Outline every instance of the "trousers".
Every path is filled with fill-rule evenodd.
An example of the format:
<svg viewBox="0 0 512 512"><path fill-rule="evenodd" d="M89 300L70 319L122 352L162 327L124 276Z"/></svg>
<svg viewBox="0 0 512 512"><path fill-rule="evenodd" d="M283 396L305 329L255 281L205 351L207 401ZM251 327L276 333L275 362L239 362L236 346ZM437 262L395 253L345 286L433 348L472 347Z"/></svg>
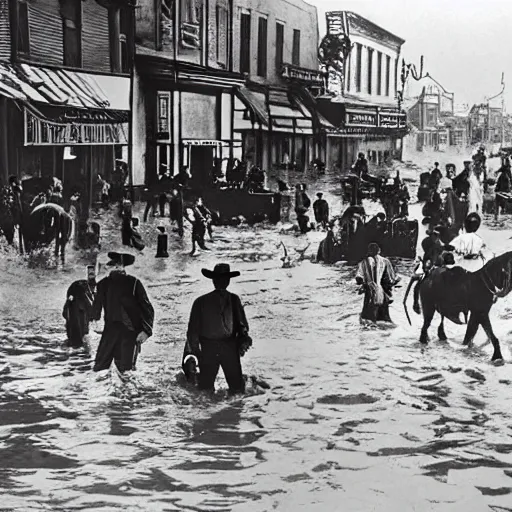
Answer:
<svg viewBox="0 0 512 512"><path fill-rule="evenodd" d="M95 360L93 371L97 372L102 370L109 369L113 361L120 372L135 370L136 361L138 356L138 347L136 341L137 333L126 328L123 324L117 323L106 324L98 348Z"/></svg>
<svg viewBox="0 0 512 512"><path fill-rule="evenodd" d="M201 352L199 358L199 389L210 391L214 391L214 383L221 366L231 394L244 393L245 389L245 382L243 378L240 356L237 341L232 338L221 340L201 340Z"/></svg>

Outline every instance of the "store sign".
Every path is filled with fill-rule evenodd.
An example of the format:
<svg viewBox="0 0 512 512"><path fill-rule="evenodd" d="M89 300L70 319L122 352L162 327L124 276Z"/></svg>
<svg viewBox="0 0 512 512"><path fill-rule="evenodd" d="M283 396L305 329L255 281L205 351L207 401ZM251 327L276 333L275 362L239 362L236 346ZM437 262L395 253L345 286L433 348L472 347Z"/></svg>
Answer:
<svg viewBox="0 0 512 512"><path fill-rule="evenodd" d="M298 80L305 82L317 84L323 84L324 79L324 75L322 72L315 70L310 70L289 64L284 64L283 67L281 77Z"/></svg>
<svg viewBox="0 0 512 512"><path fill-rule="evenodd" d="M34 145L38 146L47 145L64 145L68 146L77 145L128 145L128 123L56 123L43 120L36 117L29 111L25 109L25 145L28 146Z"/></svg>
<svg viewBox="0 0 512 512"><path fill-rule="evenodd" d="M386 138L390 136L390 132L388 128L384 127L345 127L337 129L334 133L336 135L345 135L350 136L357 135ZM406 130L402 128L393 132L394 135L405 135Z"/></svg>
<svg viewBox="0 0 512 512"><path fill-rule="evenodd" d="M228 145L228 144L218 140L207 140L193 139L189 139L187 140L183 140L183 144L187 146L217 146Z"/></svg>
<svg viewBox="0 0 512 512"><path fill-rule="evenodd" d="M360 113L346 112L346 125L352 125L373 126L377 126L377 113Z"/></svg>
<svg viewBox="0 0 512 512"><path fill-rule="evenodd" d="M404 114L397 114L379 113L379 126L392 128L405 127L406 125L406 119Z"/></svg>

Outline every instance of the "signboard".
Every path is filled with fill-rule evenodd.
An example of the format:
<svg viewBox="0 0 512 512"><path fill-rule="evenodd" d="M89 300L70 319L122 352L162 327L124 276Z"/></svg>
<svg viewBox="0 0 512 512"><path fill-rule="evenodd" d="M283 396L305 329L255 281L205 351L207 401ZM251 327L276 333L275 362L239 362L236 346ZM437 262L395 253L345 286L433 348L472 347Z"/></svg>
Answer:
<svg viewBox="0 0 512 512"><path fill-rule="evenodd" d="M191 139L185 139L182 141L185 146L229 146L229 143L224 142L219 140L211 140Z"/></svg>
<svg viewBox="0 0 512 512"><path fill-rule="evenodd" d="M128 145L128 123L57 123L40 119L25 109L25 146L64 145L62 146L85 145Z"/></svg>
<svg viewBox="0 0 512 512"><path fill-rule="evenodd" d="M311 70L294 66L290 64L283 64L283 67L281 77L298 80L305 82L319 84L323 84L324 79L324 75L322 72L315 70Z"/></svg>
<svg viewBox="0 0 512 512"><path fill-rule="evenodd" d="M396 129L391 132L389 128L383 127L357 127L354 126L350 127L339 128L330 135L334 136L343 136L347 137L360 136L365 136L373 138L381 138L383 139L388 138L391 136L402 136L406 134L406 129L404 128Z"/></svg>
<svg viewBox="0 0 512 512"><path fill-rule="evenodd" d="M372 112L364 113L346 111L346 125L348 126L352 125L365 126L377 126L377 114Z"/></svg>

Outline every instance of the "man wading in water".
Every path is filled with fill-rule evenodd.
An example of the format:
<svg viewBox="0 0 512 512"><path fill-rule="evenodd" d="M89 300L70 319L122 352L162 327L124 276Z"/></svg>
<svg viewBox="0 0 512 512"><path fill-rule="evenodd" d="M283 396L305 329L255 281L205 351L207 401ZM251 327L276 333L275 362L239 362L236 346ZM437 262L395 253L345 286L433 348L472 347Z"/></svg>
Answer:
<svg viewBox="0 0 512 512"><path fill-rule="evenodd" d="M207 278L212 279L215 290L196 299L193 304L188 325L187 338L183 362L184 369L189 358L197 358L199 365L199 374L198 385L199 389L213 392L215 380L220 367L222 367L229 389L230 394L244 393L245 386L240 359L253 343L248 335L249 327L243 306L238 296L227 291L231 278L240 276L240 272L231 270L228 264L221 263L216 265L213 271L202 269L202 274Z"/></svg>
<svg viewBox="0 0 512 512"><path fill-rule="evenodd" d="M136 361L140 351L140 347L152 334L154 318L154 309L141 282L133 276L126 274L125 267L133 264L136 258L132 255L114 252L108 252L110 260L106 265L112 268L110 275L101 280L98 284L97 291L92 308L91 318L99 321L103 308L105 322L104 329L98 349L93 370L96 372L109 369L113 360L119 372L123 373L130 370L135 370Z"/></svg>
<svg viewBox="0 0 512 512"><path fill-rule="evenodd" d="M370 243L368 247L368 255L359 265L356 275L356 280L357 284L362 285L364 290L364 300L363 309L360 316L361 320L368 320L372 322L382 321L391 322L389 314L389 305L392 301L391 296L392 288L399 282L400 278L396 276L395 272L390 262L387 258L380 256L380 247L375 243Z"/></svg>

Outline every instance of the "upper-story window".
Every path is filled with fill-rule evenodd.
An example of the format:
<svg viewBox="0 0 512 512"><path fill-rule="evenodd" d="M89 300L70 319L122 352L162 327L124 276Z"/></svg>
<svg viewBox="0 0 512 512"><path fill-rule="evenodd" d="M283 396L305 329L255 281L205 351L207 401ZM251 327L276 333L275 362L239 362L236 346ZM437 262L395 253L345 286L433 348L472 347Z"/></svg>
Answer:
<svg viewBox="0 0 512 512"><path fill-rule="evenodd" d="M217 33L216 42L216 58L218 64L225 68L227 67L228 59L228 10L223 3L218 3L216 7L216 29Z"/></svg>
<svg viewBox="0 0 512 512"><path fill-rule="evenodd" d="M201 48L201 31L199 22L201 17L202 5L199 0L180 0L180 13L181 35L181 45L186 48L195 49Z"/></svg>
<svg viewBox="0 0 512 512"><path fill-rule="evenodd" d="M109 11L110 34L111 56L111 68L113 72L124 73L129 73L131 68L133 53L133 48L130 42L132 39L131 35L133 30L132 25L132 10L128 7L123 7L117 8L113 7Z"/></svg>
<svg viewBox="0 0 512 512"><path fill-rule="evenodd" d="M368 60L367 65L368 63L367 76L367 91L371 96L373 89L373 55L374 51L372 48L368 48Z"/></svg>
<svg viewBox="0 0 512 512"><path fill-rule="evenodd" d="M382 95L382 65L383 55L380 51L377 54L377 95Z"/></svg>
<svg viewBox="0 0 512 512"><path fill-rule="evenodd" d="M30 53L29 30L29 16L28 12L29 8L26 0L17 0L17 48L18 52L28 54Z"/></svg>
<svg viewBox="0 0 512 512"><path fill-rule="evenodd" d="M386 56L386 87L385 92L386 96L390 96L390 84L391 62L391 58L390 56Z"/></svg>
<svg viewBox="0 0 512 512"><path fill-rule="evenodd" d="M293 37L292 58L292 64L298 66L300 66L300 30L294 29L293 32Z"/></svg>
<svg viewBox="0 0 512 512"><path fill-rule="evenodd" d="M356 92L361 92L362 72L362 46L360 43L356 43L356 75L355 80Z"/></svg>
<svg viewBox="0 0 512 512"><path fill-rule="evenodd" d="M197 23L196 0L180 0L180 18L181 22L189 23L193 23L193 24Z"/></svg>
<svg viewBox="0 0 512 512"><path fill-rule="evenodd" d="M240 32L240 73L250 73L250 69L251 55L250 51L251 31L251 17L250 13L241 13Z"/></svg>
<svg viewBox="0 0 512 512"><path fill-rule="evenodd" d="M258 49L257 72L258 76L266 78L267 74L267 43L268 45L267 36L267 19L261 16L258 21Z"/></svg>
<svg viewBox="0 0 512 512"><path fill-rule="evenodd" d="M81 1L69 0L61 0L61 15L63 22L63 36L64 58L64 65L74 67L81 67L82 62L81 49Z"/></svg>
<svg viewBox="0 0 512 512"><path fill-rule="evenodd" d="M284 55L284 24L277 22L276 25L276 49L275 64L277 73L280 73L282 68Z"/></svg>

